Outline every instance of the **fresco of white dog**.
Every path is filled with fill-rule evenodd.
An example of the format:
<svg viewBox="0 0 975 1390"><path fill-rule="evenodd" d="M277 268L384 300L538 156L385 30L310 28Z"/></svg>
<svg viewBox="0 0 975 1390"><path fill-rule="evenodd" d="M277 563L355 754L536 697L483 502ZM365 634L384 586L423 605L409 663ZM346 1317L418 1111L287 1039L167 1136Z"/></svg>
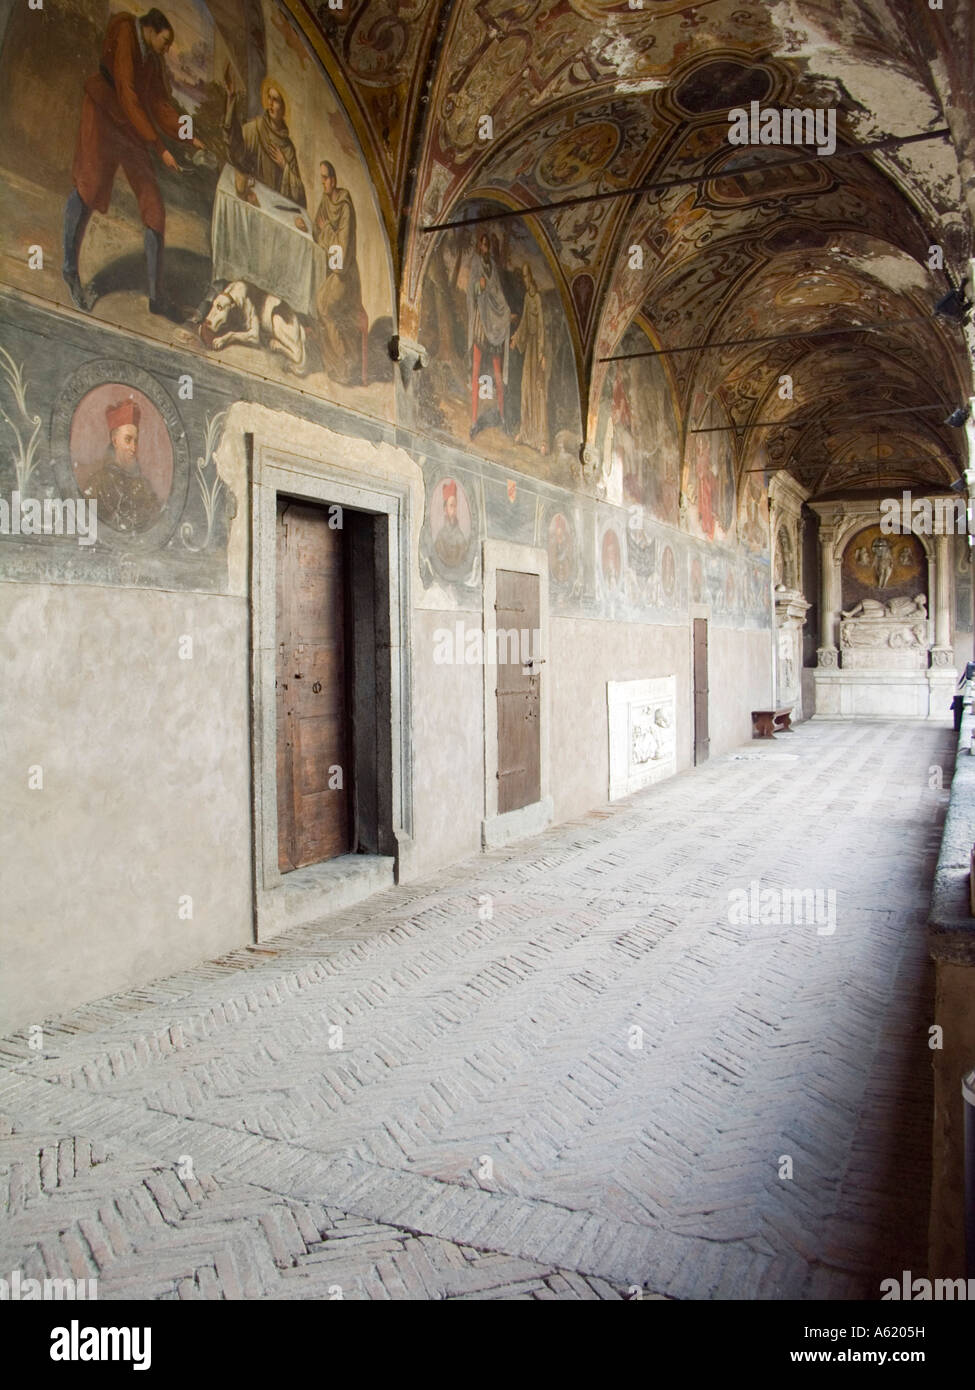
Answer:
<svg viewBox="0 0 975 1390"><path fill-rule="evenodd" d="M230 283L216 295L200 330L200 335L207 347L219 351L233 344L257 347L264 346L286 358L286 370L302 376L306 371L306 333L299 317L283 300L239 279Z"/></svg>

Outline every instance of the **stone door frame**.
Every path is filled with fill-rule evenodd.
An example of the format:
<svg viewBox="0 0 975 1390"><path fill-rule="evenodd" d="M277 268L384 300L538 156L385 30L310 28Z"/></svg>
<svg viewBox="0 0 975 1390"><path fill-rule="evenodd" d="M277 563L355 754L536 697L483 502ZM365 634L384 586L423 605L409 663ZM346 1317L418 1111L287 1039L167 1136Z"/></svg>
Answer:
<svg viewBox="0 0 975 1390"><path fill-rule="evenodd" d="M257 939L296 923L325 914L387 884L411 878L414 855L411 738L410 542L412 534L412 494L408 480L376 475L352 463L341 463L341 439L323 430L322 456L292 453L264 438L252 435L251 520L251 656L254 858L254 899ZM385 795L389 798L395 854L388 856L354 855L282 874L278 867L275 667L276 645L276 510L279 496L387 517L387 561L389 613L389 750Z"/></svg>

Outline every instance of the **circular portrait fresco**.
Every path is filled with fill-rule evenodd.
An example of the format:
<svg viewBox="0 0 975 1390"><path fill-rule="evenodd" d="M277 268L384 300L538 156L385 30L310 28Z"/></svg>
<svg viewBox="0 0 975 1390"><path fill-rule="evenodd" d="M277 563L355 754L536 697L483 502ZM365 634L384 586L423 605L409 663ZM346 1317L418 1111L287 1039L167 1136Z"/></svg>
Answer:
<svg viewBox="0 0 975 1390"><path fill-rule="evenodd" d="M69 438L70 459L78 489L83 496L96 502L98 523L120 533L148 532L157 523L173 489L174 455L170 435L159 409L144 393L130 386L111 383L97 386L82 397L72 416Z"/></svg>
<svg viewBox="0 0 975 1390"><path fill-rule="evenodd" d="M616 589L620 583L622 568L622 553L619 537L616 531L611 528L604 533L601 548L601 567L604 583L608 589Z"/></svg>
<svg viewBox="0 0 975 1390"><path fill-rule="evenodd" d="M430 498L429 523L433 550L441 565L448 570L458 570L465 567L469 559L472 543L473 526L471 506L463 485L455 479L449 477L440 480L434 487Z"/></svg>

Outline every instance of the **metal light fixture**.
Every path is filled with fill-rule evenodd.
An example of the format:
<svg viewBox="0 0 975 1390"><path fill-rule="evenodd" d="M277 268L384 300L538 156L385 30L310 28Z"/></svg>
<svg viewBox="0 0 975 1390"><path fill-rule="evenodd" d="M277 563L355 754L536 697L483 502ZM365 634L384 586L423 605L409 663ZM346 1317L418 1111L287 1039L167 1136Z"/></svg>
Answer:
<svg viewBox="0 0 975 1390"><path fill-rule="evenodd" d="M973 304L967 298L963 287L958 287L951 290L935 305L934 314L963 324L967 322Z"/></svg>

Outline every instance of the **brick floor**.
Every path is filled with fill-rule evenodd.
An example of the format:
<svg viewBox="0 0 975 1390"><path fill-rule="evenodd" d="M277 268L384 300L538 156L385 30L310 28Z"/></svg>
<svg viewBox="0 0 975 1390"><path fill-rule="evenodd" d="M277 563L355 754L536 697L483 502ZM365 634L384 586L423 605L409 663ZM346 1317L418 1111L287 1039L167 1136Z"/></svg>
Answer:
<svg viewBox="0 0 975 1390"><path fill-rule="evenodd" d="M740 750L611 808L445 870L437 880L396 888L319 924L80 1010L45 1028L43 1053L18 1036L0 1043L0 1273L97 1279L100 1298L838 1298L877 1297L880 1278L924 1269L929 1176L931 979L923 928L946 793L928 786L931 766L950 772L954 738L946 726L823 723ZM782 889L809 891L804 922L783 925L772 917Z"/></svg>

